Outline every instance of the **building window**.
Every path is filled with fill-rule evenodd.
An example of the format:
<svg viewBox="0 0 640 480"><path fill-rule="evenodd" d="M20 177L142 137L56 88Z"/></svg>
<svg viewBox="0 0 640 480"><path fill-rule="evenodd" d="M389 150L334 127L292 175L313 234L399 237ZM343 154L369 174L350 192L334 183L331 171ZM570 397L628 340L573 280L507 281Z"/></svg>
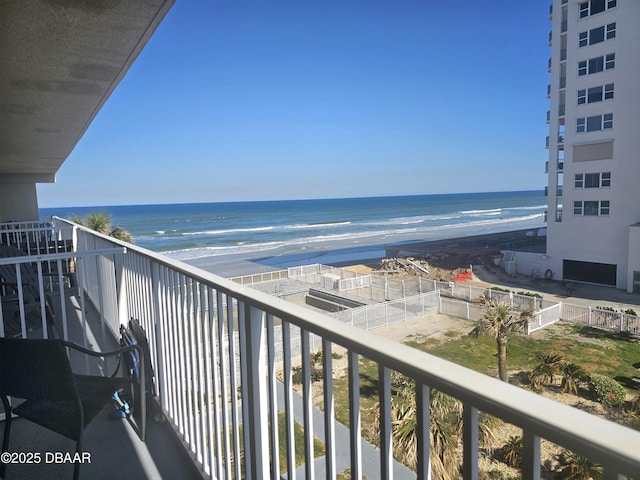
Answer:
<svg viewBox="0 0 640 480"><path fill-rule="evenodd" d="M600 13L604 11L617 6L617 0L591 0L579 4L579 17L583 18Z"/></svg>
<svg viewBox="0 0 640 480"><path fill-rule="evenodd" d="M585 180L584 184L585 188L599 188L600 184L600 177L599 173L588 173L586 174L585 175Z"/></svg>
<svg viewBox="0 0 640 480"><path fill-rule="evenodd" d="M614 84L608 84L604 86L604 100L614 99Z"/></svg>
<svg viewBox="0 0 640 480"><path fill-rule="evenodd" d="M616 23L612 23L605 26L599 27L586 31L579 33L579 47L584 47L588 45L592 45L603 42L607 40L615 38L616 32Z"/></svg>
<svg viewBox="0 0 640 480"><path fill-rule="evenodd" d="M590 88L588 89L578 90L577 95L577 100L578 104L593 103L614 98L614 84L607 84L607 85Z"/></svg>
<svg viewBox="0 0 640 480"><path fill-rule="evenodd" d="M588 216L597 216L599 213L599 202L597 201L584 201L583 204L583 215Z"/></svg>
<svg viewBox="0 0 640 480"><path fill-rule="evenodd" d="M587 103L592 103L599 102L603 100L603 88L604 87L600 86L599 87L595 87L588 89L588 94Z"/></svg>
<svg viewBox="0 0 640 480"><path fill-rule="evenodd" d="M602 188L611 186L611 172L598 172L596 173L588 173L584 174L580 173L574 175L574 188L578 189L587 188Z"/></svg>
<svg viewBox="0 0 640 480"><path fill-rule="evenodd" d="M578 62L578 75L581 76L598 73L607 70L613 69L615 66L615 53L607 54L607 55L586 60Z"/></svg>
<svg viewBox="0 0 640 480"><path fill-rule="evenodd" d="M607 54L605 57L605 70L609 70L614 68L615 66L615 53L611 53L613 54Z"/></svg>
<svg viewBox="0 0 640 480"><path fill-rule="evenodd" d="M576 132L581 133L597 131L609 129L613 129L613 114L603 114L605 115L600 115L583 118L576 118Z"/></svg>
<svg viewBox="0 0 640 480"><path fill-rule="evenodd" d="M573 211L575 216L608 216L610 213L610 201L574 201L574 206Z"/></svg>
<svg viewBox="0 0 640 480"><path fill-rule="evenodd" d="M578 105L589 103L601 102L604 100L609 100L613 98L613 83L606 85L600 85L600 86L582 90L578 90Z"/></svg>

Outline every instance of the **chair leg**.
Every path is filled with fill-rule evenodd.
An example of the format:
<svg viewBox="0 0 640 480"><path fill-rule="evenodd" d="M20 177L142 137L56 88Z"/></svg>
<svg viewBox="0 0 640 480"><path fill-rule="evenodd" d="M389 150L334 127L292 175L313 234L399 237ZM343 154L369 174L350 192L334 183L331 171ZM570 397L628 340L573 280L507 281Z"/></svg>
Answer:
<svg viewBox="0 0 640 480"><path fill-rule="evenodd" d="M4 435L3 436L2 452L8 451L12 417L11 408L7 396L3 394L0 394L1 399L4 407L5 417ZM6 465L4 462L0 462L0 478L4 478L6 471Z"/></svg>
<svg viewBox="0 0 640 480"><path fill-rule="evenodd" d="M80 434L80 438L78 440L76 444L76 451L75 459L78 460L76 459L82 458L81 451L82 453L82 434ZM74 461L74 469L73 480L79 480L79 471L81 462L80 461L76 461L75 463Z"/></svg>

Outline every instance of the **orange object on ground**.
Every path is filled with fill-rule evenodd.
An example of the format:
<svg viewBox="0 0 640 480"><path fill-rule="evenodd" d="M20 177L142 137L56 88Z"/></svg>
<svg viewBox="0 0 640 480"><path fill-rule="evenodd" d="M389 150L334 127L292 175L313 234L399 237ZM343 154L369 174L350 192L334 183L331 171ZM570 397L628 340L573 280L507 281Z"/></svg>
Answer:
<svg viewBox="0 0 640 480"><path fill-rule="evenodd" d="M473 272L467 272L465 273L460 273L455 276L452 280L455 281L463 281L471 279L473 275Z"/></svg>

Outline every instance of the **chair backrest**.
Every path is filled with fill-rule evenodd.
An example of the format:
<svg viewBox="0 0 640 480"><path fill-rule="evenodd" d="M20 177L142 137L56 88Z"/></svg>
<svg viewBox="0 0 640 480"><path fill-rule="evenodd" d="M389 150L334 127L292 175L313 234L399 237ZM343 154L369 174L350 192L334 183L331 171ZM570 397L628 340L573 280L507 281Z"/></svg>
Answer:
<svg viewBox="0 0 640 480"><path fill-rule="evenodd" d="M41 399L71 401L78 402L79 397L74 377L68 359L66 349L61 340L55 339L18 339L0 338L0 393L9 396L31 400Z"/></svg>
<svg viewBox="0 0 640 480"><path fill-rule="evenodd" d="M121 345L126 345L137 344L141 347L143 352L145 373L147 389L151 395L156 395L155 376L151 359L151 353L147 337L145 331L136 318L130 318L128 329L121 325ZM139 378L139 370L140 366L138 361L135 366L130 365L130 369L134 371L136 377ZM137 353L133 359L138 360Z"/></svg>

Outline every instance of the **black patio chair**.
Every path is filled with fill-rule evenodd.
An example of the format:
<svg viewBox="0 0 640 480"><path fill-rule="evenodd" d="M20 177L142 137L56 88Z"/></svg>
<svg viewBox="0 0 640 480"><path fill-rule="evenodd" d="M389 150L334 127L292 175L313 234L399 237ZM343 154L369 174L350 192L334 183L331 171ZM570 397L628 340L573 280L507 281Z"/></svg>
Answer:
<svg viewBox="0 0 640 480"><path fill-rule="evenodd" d="M139 381L131 378L78 375L72 372L67 353L68 348L96 357L107 357L127 353L134 350L144 362L143 349L137 345L126 346L110 352L96 352L67 341L56 339L18 339L0 338L0 398L4 406L5 423L2 452L8 452L12 413L76 441L76 453L82 455L82 432L112 399L114 392L138 382L140 399L144 399L145 371L141 369ZM138 402L140 409L139 435L144 442L146 427L146 401ZM13 408L8 400L8 396L25 400ZM74 462L74 480L78 480L80 462ZM6 465L0 464L0 477L4 478Z"/></svg>

